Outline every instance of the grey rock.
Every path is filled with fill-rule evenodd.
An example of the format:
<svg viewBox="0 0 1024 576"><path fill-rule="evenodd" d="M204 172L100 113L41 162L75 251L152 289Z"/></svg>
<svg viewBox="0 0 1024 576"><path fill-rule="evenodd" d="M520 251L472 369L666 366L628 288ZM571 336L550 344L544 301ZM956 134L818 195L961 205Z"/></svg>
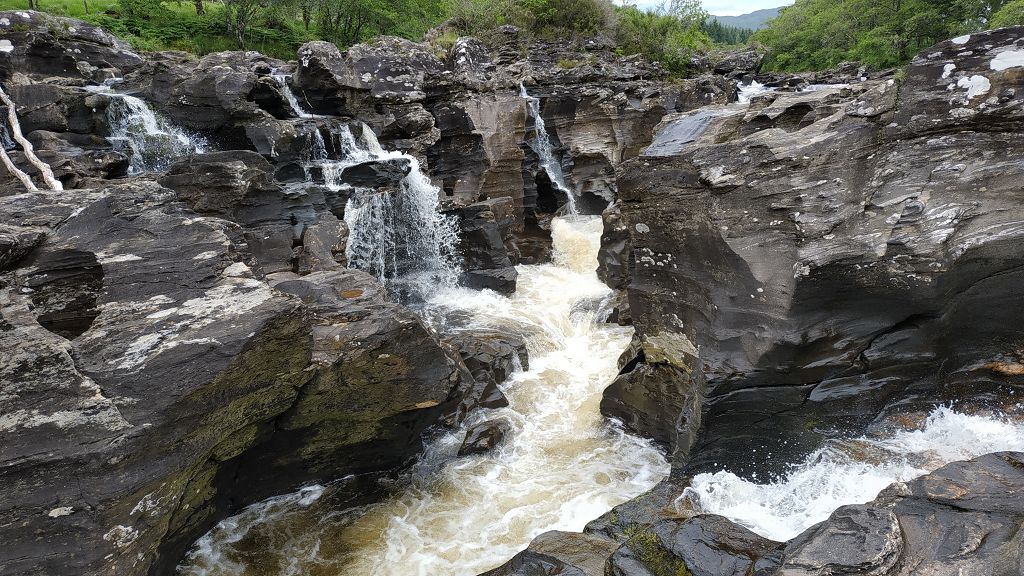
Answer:
<svg viewBox="0 0 1024 576"><path fill-rule="evenodd" d="M663 574L688 574L694 576L743 576L770 570L777 565L773 556L782 544L765 539L723 517L712 515L699 515L692 518L663 520L646 529L638 530L608 558L606 575L615 576L659 576Z"/></svg>
<svg viewBox="0 0 1024 576"><path fill-rule="evenodd" d="M870 576L880 576L893 573L893 569L900 560L904 546L903 535L896 515L889 510L866 505L843 506L832 514L828 520L810 529L787 543L784 553L785 559L777 574L781 576L806 576L819 575L826 571L830 574L862 574Z"/></svg>
<svg viewBox="0 0 1024 576"><path fill-rule="evenodd" d="M143 59L131 49L129 44L97 26L80 20L55 16L29 10L0 12L0 25L4 38L10 42L11 50L0 53L0 76L8 78L15 72L40 77L60 76L86 80L94 78L94 69L117 69L123 72L128 72L143 65Z"/></svg>
<svg viewBox="0 0 1024 576"><path fill-rule="evenodd" d="M506 440L506 438L512 430L510 424L504 420L490 420L477 425L467 431L463 442L458 451L458 456L464 456L482 454L492 451Z"/></svg>

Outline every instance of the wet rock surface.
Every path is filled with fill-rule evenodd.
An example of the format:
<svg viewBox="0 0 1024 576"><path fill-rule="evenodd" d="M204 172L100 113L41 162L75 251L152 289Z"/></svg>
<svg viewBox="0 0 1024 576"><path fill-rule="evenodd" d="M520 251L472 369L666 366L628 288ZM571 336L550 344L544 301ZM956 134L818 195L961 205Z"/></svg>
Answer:
<svg viewBox="0 0 1024 576"><path fill-rule="evenodd" d="M1020 128L1021 67L996 70L999 62L1020 50L1020 28L971 35L966 48L950 40L923 52L906 71L905 80L874 80L844 88L821 88L812 92L764 94L748 105L712 106L697 112L665 116L651 148L619 170L618 212L609 222L603 255L605 278L628 285L629 309L640 339L682 335L694 346L682 364L693 369L685 390L672 389L681 379L653 377L664 363L641 358L606 394L604 408L636 430L664 441L680 416L688 420L695 411L692 403L662 415L654 408L698 397L700 422L692 449L676 456L676 474L683 476L722 467L744 475L777 473L818 446L824 438L857 436L878 416L955 399L1002 403L1019 383L1005 366L1017 362L1015 346L1008 345L1018 291L1020 215L1016 189L1022 157L1010 142ZM674 130L688 132L687 138L662 138Z"/></svg>
<svg viewBox="0 0 1024 576"><path fill-rule="evenodd" d="M543 570L578 570L585 575L648 576L691 574L698 576L799 576L829 574L868 574L879 576L982 574L1017 574L1024 562L1019 548L1019 530L1024 524L1019 495L1024 488L1024 454L1003 452L948 465L908 483L894 483L869 504L840 507L827 519L784 544L768 540L725 518L680 509L673 501L681 487L667 482L588 525L585 534L551 532L537 537L526 551L486 576L510 574L544 574Z"/></svg>
<svg viewBox="0 0 1024 576"><path fill-rule="evenodd" d="M490 420L477 425L468 430L464 440L458 451L458 456L464 456L487 453L501 445L512 430L511 426L507 421L499 420Z"/></svg>
<svg viewBox="0 0 1024 576"><path fill-rule="evenodd" d="M2 277L5 350L13 351L4 369L4 441L0 472L10 487L1 513L6 525L30 525L5 535L4 570L14 573L99 572L103 566L125 573L168 573L186 548L218 518L238 507L312 480L327 480L348 474L386 472L402 465L418 449L420 433L456 403L461 371L413 312L385 300L381 285L361 271L334 270L266 282L238 224L193 212L170 190L150 181L58 196L40 193L3 197L2 212L14 218L8 232L35 249L9 262L18 266ZM243 495L233 489L240 481L248 488Z"/></svg>

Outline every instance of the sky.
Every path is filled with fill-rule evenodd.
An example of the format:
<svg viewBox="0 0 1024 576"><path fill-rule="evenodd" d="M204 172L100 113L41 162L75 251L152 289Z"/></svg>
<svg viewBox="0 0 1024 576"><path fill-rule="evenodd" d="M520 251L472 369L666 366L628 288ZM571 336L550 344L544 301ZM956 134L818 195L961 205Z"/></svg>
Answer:
<svg viewBox="0 0 1024 576"><path fill-rule="evenodd" d="M703 4L705 8L710 14L717 15L739 15L749 13L760 9L769 8L792 4L794 0L704 0ZM662 3L665 0L637 0L636 4L641 7L646 7L650 8L655 7Z"/></svg>

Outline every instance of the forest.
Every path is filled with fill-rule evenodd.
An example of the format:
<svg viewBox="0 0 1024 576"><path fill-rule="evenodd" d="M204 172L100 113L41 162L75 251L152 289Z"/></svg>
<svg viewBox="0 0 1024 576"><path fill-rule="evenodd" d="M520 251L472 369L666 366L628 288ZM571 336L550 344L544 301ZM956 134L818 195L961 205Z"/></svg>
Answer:
<svg viewBox="0 0 1024 576"><path fill-rule="evenodd" d="M80 18L101 25L130 41L137 50L179 50L202 54L229 49L250 49L289 59L298 47L309 40L327 40L344 47L385 34L419 40L432 29L431 40L444 50L460 35L486 36L501 25L514 25L539 38L605 37L624 55L640 54L660 62L672 75L685 76L693 54L749 43L767 52L766 68L781 71L825 70L845 61L857 61L876 69L901 65L922 49L944 39L984 29L1024 23L1024 0L799 0L757 32L725 25L709 17L698 0L669 0L653 11L608 0L0 0L0 9L35 9Z"/></svg>
<svg viewBox="0 0 1024 576"><path fill-rule="evenodd" d="M986 29L1024 24L1024 0L797 0L794 5L786 8L767 27L754 35L754 41L763 45L768 51L766 64L770 69L790 71L806 71L828 69L843 61L857 61L876 69L888 68L906 63L918 52L943 40Z"/></svg>

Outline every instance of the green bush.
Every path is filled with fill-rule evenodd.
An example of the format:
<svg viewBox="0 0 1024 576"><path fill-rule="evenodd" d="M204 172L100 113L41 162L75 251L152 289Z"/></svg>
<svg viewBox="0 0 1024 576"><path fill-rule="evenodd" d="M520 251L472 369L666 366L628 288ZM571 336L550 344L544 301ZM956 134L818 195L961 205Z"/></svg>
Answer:
<svg viewBox="0 0 1024 576"><path fill-rule="evenodd" d="M674 74L682 74L686 72L691 58L695 52L706 50L710 47L711 41L700 25L692 22L704 22L700 19L691 21L671 14L650 12L630 7L620 9L615 38L625 55L641 54L650 59L662 63L668 71Z"/></svg>
<svg viewBox="0 0 1024 576"><path fill-rule="evenodd" d="M532 30L535 23L535 16L517 0L454 0L449 8L452 25L465 35L480 35L504 25L513 25L526 30Z"/></svg>
<svg viewBox="0 0 1024 576"><path fill-rule="evenodd" d="M995 13L990 22L990 28L998 28L1011 26L1024 25L1024 0L1012 0Z"/></svg>
<svg viewBox="0 0 1024 576"><path fill-rule="evenodd" d="M826 69L845 61L856 60L875 68L894 67L907 62L920 51L940 41L984 28L993 9L1002 0L904 0L880 3L876 0L797 0L794 5L782 9L781 14L753 37L769 49L766 64L769 69L799 71ZM1012 0L992 21L1014 4L1021 4L1024 0Z"/></svg>

